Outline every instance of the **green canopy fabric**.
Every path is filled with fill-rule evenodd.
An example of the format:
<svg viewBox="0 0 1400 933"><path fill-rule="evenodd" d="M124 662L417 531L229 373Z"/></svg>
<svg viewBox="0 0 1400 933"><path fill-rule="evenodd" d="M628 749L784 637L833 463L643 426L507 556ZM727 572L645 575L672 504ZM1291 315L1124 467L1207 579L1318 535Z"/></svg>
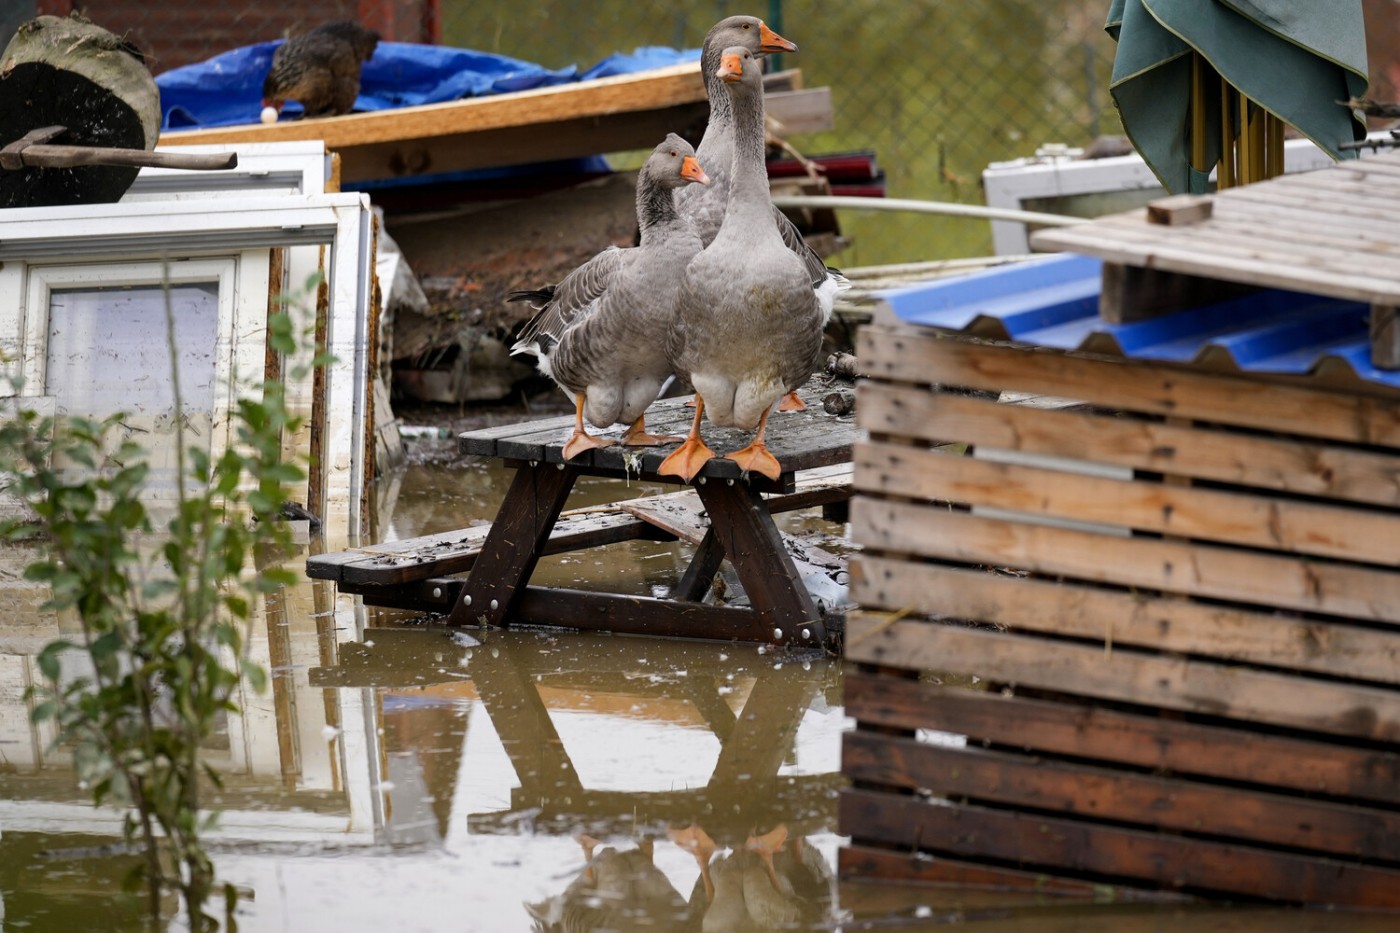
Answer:
<svg viewBox="0 0 1400 933"><path fill-rule="evenodd" d="M1200 53L1231 85L1313 141L1335 158L1355 157L1355 150L1338 150L1339 143L1364 138L1366 127L1357 115L1336 102L1363 96L1368 82L1361 0L1112 0L1105 29L1117 42L1110 89L1125 130L1144 159L1170 192L1205 192L1206 176L1190 167L1189 118L1192 50ZM1213 165L1221 155L1219 95L1212 95L1207 116L1206 165Z"/></svg>

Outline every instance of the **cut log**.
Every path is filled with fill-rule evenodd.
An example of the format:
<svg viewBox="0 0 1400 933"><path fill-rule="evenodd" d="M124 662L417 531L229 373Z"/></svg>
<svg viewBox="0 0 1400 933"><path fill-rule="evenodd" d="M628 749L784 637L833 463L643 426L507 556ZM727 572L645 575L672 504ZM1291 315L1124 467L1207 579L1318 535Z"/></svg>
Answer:
<svg viewBox="0 0 1400 933"><path fill-rule="evenodd" d="M57 125L68 128L62 142L76 146L152 150L158 140L161 116L159 92L139 53L121 38L77 15L67 18L41 16L22 24L0 58L0 145L16 142L35 129ZM0 207L40 206L119 201L140 170L135 166L82 165L62 168L27 167L0 172Z"/></svg>

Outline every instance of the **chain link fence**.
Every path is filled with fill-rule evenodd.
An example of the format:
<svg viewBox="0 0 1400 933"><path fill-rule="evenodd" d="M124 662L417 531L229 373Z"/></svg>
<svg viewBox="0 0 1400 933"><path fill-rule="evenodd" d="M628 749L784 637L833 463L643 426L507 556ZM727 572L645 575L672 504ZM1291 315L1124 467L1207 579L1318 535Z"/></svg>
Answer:
<svg viewBox="0 0 1400 933"><path fill-rule="evenodd" d="M1109 0L752 0L746 3L727 0L599 0L571 3L542 0L232 0L225 4L149 3L144 0L40 0L34 11L63 15L76 8L111 31L127 33L148 53L154 73L240 46L285 35L337 18L356 18L394 40L436 43L503 54L552 67L588 67L612 53L646 45L697 47L714 21L737 12L757 15L801 47L800 53L783 56L782 67L799 67L807 87L831 87L835 129L789 140L805 154L869 150L884 173L885 193L894 197L981 203L980 174L988 163L1032 155L1042 143L1082 146L1121 131L1107 88L1115 46L1102 29ZM853 266L989 254L991 238L984 220L844 212L840 224L851 245L834 261ZM1365 0L1374 98L1394 100L1400 75L1396 54L1396 0ZM14 20L13 4L3 7Z"/></svg>

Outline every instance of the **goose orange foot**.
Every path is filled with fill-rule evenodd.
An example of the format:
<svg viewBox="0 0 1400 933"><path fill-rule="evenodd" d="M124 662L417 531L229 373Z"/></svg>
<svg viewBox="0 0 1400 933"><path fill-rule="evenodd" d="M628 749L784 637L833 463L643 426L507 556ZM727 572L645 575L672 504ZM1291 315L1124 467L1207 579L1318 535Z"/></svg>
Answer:
<svg viewBox="0 0 1400 933"><path fill-rule="evenodd" d="M782 848L788 836L788 830L784 824L779 824L775 829L763 835L749 838L746 842L746 847L759 855L764 864L766 872L774 889L778 891L783 890L778 880L773 862L773 858Z"/></svg>
<svg viewBox="0 0 1400 933"><path fill-rule="evenodd" d="M614 445L616 441L594 437L587 432L584 421L584 409L587 396L583 393L576 393L575 398L575 425L574 430L562 450L563 459L569 460L588 450Z"/></svg>
<svg viewBox="0 0 1400 933"><path fill-rule="evenodd" d="M569 460L586 451L615 445L617 442L611 439L599 438L589 434L585 431L576 430L565 444L562 450L563 459Z"/></svg>
<svg viewBox="0 0 1400 933"><path fill-rule="evenodd" d="M756 472L774 480L779 478L782 471L779 461L768 449L762 440L756 438L752 443L740 450L727 454L725 458L736 462L743 471Z"/></svg>
<svg viewBox="0 0 1400 933"><path fill-rule="evenodd" d="M622 445L627 446L657 446L684 440L684 435L653 435L648 433L645 428L645 415L641 415L629 428L622 438Z"/></svg>
<svg viewBox="0 0 1400 933"><path fill-rule="evenodd" d="M797 395L795 391L788 393L782 398L777 406L777 411L801 411L806 410L807 406Z"/></svg>
<svg viewBox="0 0 1400 933"><path fill-rule="evenodd" d="M663 460L657 472L661 475L672 475L679 476L688 482L703 468L704 464L716 456L715 452L710 448L696 434L686 438L680 446Z"/></svg>
<svg viewBox="0 0 1400 933"><path fill-rule="evenodd" d="M706 446L700 436L700 428L705 408L703 398L697 394L695 411L690 431L683 444L665 458L657 471L659 475L676 475L689 482L715 454L713 450Z"/></svg>

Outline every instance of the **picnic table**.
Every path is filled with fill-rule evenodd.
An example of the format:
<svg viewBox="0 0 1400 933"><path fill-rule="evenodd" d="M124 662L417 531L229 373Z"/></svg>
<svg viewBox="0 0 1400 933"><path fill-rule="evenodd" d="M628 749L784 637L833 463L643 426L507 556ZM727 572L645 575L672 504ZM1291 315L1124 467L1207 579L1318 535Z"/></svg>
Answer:
<svg viewBox="0 0 1400 933"><path fill-rule="evenodd" d="M819 506L838 519L850 495L852 446L857 431L852 416L827 414L821 400L829 390L820 376L799 391L806 411L777 413L770 420L765 439L784 469L776 480L743 471L722 456L708 462L690 484L655 472L674 445L655 448L605 447L565 461L561 451L572 427L573 415L465 432L458 440L463 453L499 459L516 472L492 524L316 556L306 562L310 577L335 580L343 592L359 593L367 604L447 614L448 625L501 626L525 624L628 633L830 647L834 633L801 577L774 522L774 513ZM694 555L668 598L534 585L528 582L541 556L637 539L666 541L685 540L695 545ZM563 509L576 480L582 475L690 486L681 492L569 512ZM651 433L685 434L694 413L683 398L660 400L647 414ZM749 603L746 607L703 602L724 560L732 565ZM752 433L703 425L706 442L720 454L745 446Z"/></svg>

